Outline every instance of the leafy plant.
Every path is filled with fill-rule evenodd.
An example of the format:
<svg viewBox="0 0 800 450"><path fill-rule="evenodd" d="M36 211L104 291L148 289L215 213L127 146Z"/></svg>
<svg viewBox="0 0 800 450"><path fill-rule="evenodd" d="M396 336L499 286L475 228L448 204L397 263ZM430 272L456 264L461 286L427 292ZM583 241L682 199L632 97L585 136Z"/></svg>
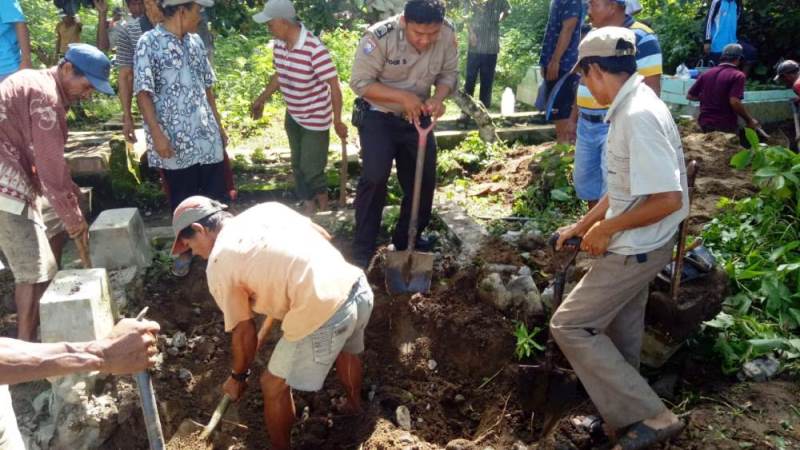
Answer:
<svg viewBox="0 0 800 450"><path fill-rule="evenodd" d="M535 337L542 331L542 327L535 327L530 330L527 327L524 322L517 322L514 333L516 338L515 356L520 360L528 358L538 351L544 351L544 346L536 341Z"/></svg>
<svg viewBox="0 0 800 450"><path fill-rule="evenodd" d="M457 147L453 149L440 151L437 157L437 173L441 182L446 183L452 181L454 178L461 177L478 172L488 166L493 162L498 160L506 151L506 147L501 143L488 144L481 139L477 131L472 131L467 136L465 140Z"/></svg>
<svg viewBox="0 0 800 450"><path fill-rule="evenodd" d="M754 141L752 149L740 151L731 160L732 166L741 169L749 168L753 170L753 180L760 189L756 196L735 200L724 198L720 200L721 213L704 227L703 238L731 279L734 295L726 300L723 313L714 320L706 323L710 332L717 333L714 348L723 360L723 369L729 372L737 370L742 363L766 353L776 353L794 370L799 369L800 343L797 335L800 323L800 156L782 147L758 148Z"/></svg>

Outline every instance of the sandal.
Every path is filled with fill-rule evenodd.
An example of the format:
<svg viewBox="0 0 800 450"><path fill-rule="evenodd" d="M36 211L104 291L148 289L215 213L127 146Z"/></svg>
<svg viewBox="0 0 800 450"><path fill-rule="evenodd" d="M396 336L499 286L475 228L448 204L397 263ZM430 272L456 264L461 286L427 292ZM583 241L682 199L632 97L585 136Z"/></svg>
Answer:
<svg viewBox="0 0 800 450"><path fill-rule="evenodd" d="M636 450L648 448L653 445L667 440L675 436L681 432L685 425L682 420L675 424L662 429L654 429L642 422L636 423L630 427L617 443L616 448L623 450Z"/></svg>

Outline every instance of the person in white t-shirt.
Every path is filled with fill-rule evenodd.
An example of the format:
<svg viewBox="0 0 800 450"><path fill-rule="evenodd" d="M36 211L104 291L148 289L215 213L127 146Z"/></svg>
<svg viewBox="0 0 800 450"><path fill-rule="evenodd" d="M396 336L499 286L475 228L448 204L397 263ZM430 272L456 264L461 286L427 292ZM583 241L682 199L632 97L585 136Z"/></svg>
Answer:
<svg viewBox="0 0 800 450"><path fill-rule="evenodd" d="M582 236L581 249L596 257L590 269L553 315L549 326L553 337L574 369L612 434L617 430L628 427L614 449L643 449L668 439L681 431L683 424L663 403L638 371L649 283L671 259L678 225L687 216L689 203L684 157L678 130L667 107L637 73L635 34L627 28L604 27L589 33L579 46L579 56L576 68L594 97L610 107L605 119L609 123L607 167L608 191L579 222L559 230L558 249L568 238Z"/></svg>

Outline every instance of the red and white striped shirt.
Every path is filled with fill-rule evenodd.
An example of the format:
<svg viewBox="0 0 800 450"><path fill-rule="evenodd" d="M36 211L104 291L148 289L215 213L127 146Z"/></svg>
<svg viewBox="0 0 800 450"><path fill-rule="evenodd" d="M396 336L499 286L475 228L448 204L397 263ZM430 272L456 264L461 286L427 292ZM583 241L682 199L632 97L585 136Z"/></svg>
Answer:
<svg viewBox="0 0 800 450"><path fill-rule="evenodd" d="M337 75L336 68L327 49L318 38L311 33L302 24L298 40L293 49L288 49L285 42L276 39L274 43L274 66L278 75L279 85L287 106L288 112L295 121L306 129L320 131L329 129L332 121L332 103L330 89L326 81Z"/></svg>

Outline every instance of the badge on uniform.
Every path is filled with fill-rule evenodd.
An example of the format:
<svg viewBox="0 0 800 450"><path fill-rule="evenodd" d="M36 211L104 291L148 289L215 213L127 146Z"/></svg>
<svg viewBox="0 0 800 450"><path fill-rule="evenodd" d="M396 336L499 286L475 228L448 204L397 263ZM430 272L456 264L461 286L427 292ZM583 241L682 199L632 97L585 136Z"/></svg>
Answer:
<svg viewBox="0 0 800 450"><path fill-rule="evenodd" d="M365 55L369 55L375 50L376 46L371 40L367 40L364 45L363 47L363 51Z"/></svg>

